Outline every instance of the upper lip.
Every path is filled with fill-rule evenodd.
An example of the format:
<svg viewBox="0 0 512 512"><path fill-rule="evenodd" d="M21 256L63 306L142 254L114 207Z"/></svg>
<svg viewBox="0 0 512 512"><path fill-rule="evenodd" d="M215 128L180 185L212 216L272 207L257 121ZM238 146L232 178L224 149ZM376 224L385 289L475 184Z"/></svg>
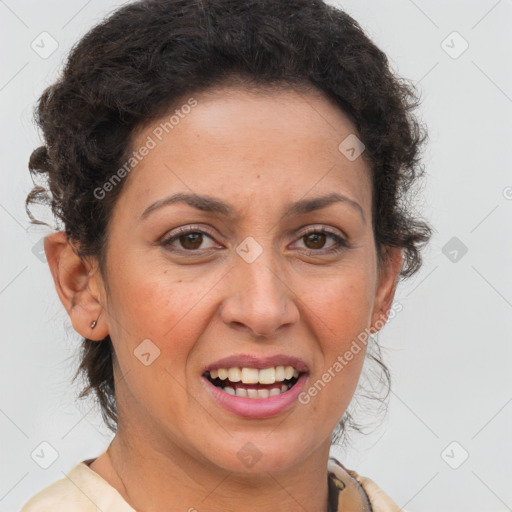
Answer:
<svg viewBox="0 0 512 512"><path fill-rule="evenodd" d="M309 372L308 367L304 361L298 357L281 354L270 356L262 357L246 354L239 354L226 357L208 365L203 369L203 373L220 368L230 369L229 368L237 367L242 368L242 367L263 369L278 366L292 366L300 372Z"/></svg>

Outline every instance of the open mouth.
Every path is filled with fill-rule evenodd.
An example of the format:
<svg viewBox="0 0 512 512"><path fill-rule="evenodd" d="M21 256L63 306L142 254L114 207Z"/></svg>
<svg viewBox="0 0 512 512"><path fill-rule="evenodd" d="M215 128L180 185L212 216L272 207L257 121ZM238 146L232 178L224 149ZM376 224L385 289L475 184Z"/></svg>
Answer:
<svg viewBox="0 0 512 512"><path fill-rule="evenodd" d="M285 393L295 385L302 374L298 370L291 366L279 366L264 369L250 368L222 368L206 371L203 376L209 380L215 386L228 394L239 397L261 399L279 395Z"/></svg>

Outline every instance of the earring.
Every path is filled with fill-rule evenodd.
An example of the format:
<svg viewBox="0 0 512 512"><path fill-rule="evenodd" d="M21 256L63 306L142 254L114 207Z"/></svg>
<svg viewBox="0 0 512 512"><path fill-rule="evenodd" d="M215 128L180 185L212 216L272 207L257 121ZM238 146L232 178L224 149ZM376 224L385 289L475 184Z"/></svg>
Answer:
<svg viewBox="0 0 512 512"><path fill-rule="evenodd" d="M95 320L90 324L90 328L93 329L97 324L97 320Z"/></svg>

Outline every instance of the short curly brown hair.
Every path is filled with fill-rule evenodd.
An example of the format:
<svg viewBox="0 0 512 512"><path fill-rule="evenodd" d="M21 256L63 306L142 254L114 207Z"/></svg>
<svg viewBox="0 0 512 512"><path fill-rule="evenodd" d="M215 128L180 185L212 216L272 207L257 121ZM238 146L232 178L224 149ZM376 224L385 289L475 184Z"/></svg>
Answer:
<svg viewBox="0 0 512 512"><path fill-rule="evenodd" d="M44 186L36 185L27 197L26 208L32 223L41 223L30 214L31 203L49 204L56 219L62 222L67 236L79 250L79 255L96 257L104 274L109 219L124 184L119 184L101 201L92 192L104 184L131 151L132 137L136 129L165 115L182 98L222 84L239 83L246 87L312 87L321 91L348 115L365 147L365 157L371 161L374 235L380 263L386 246L403 248L404 257L401 278L410 277L422 264L420 250L430 239L431 229L427 223L412 214L410 199L412 187L424 170L419 158L420 148L426 138L426 131L412 113L419 103L415 87L391 71L386 55L367 37L357 22L344 12L319 0L147 0L131 3L119 9L87 33L72 50L59 80L44 91L36 108L36 120L44 136L44 145L33 151L29 164L31 176L45 179ZM79 373L85 375L88 382L80 397L95 390L105 423L115 432L117 423L111 340L108 335L101 344L83 338ZM389 372L378 356L369 354L382 369L389 384ZM344 431L350 424L350 414L346 413L339 426Z"/></svg>

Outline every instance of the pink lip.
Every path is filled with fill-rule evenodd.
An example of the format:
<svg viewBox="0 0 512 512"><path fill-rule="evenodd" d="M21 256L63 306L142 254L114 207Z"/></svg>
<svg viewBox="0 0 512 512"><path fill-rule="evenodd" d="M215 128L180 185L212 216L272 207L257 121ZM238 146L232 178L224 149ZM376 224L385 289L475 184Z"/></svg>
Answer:
<svg viewBox="0 0 512 512"><path fill-rule="evenodd" d="M296 402L298 397L303 390L308 376L307 374L302 374L294 386L287 391L278 395L266 398L248 398L230 395L218 388L205 377L200 378L207 390L218 404L228 411L248 419L259 419L274 416L282 413L292 406Z"/></svg>
<svg viewBox="0 0 512 512"><path fill-rule="evenodd" d="M246 354L240 354L227 357L219 360L209 365L203 369L203 373L215 369L223 368L228 369L234 367L241 367L265 369L266 368L278 366L292 366L300 372L310 372L305 362L299 358L282 354L278 354L273 356L263 357L258 357ZM258 399L249 399L253 401Z"/></svg>

